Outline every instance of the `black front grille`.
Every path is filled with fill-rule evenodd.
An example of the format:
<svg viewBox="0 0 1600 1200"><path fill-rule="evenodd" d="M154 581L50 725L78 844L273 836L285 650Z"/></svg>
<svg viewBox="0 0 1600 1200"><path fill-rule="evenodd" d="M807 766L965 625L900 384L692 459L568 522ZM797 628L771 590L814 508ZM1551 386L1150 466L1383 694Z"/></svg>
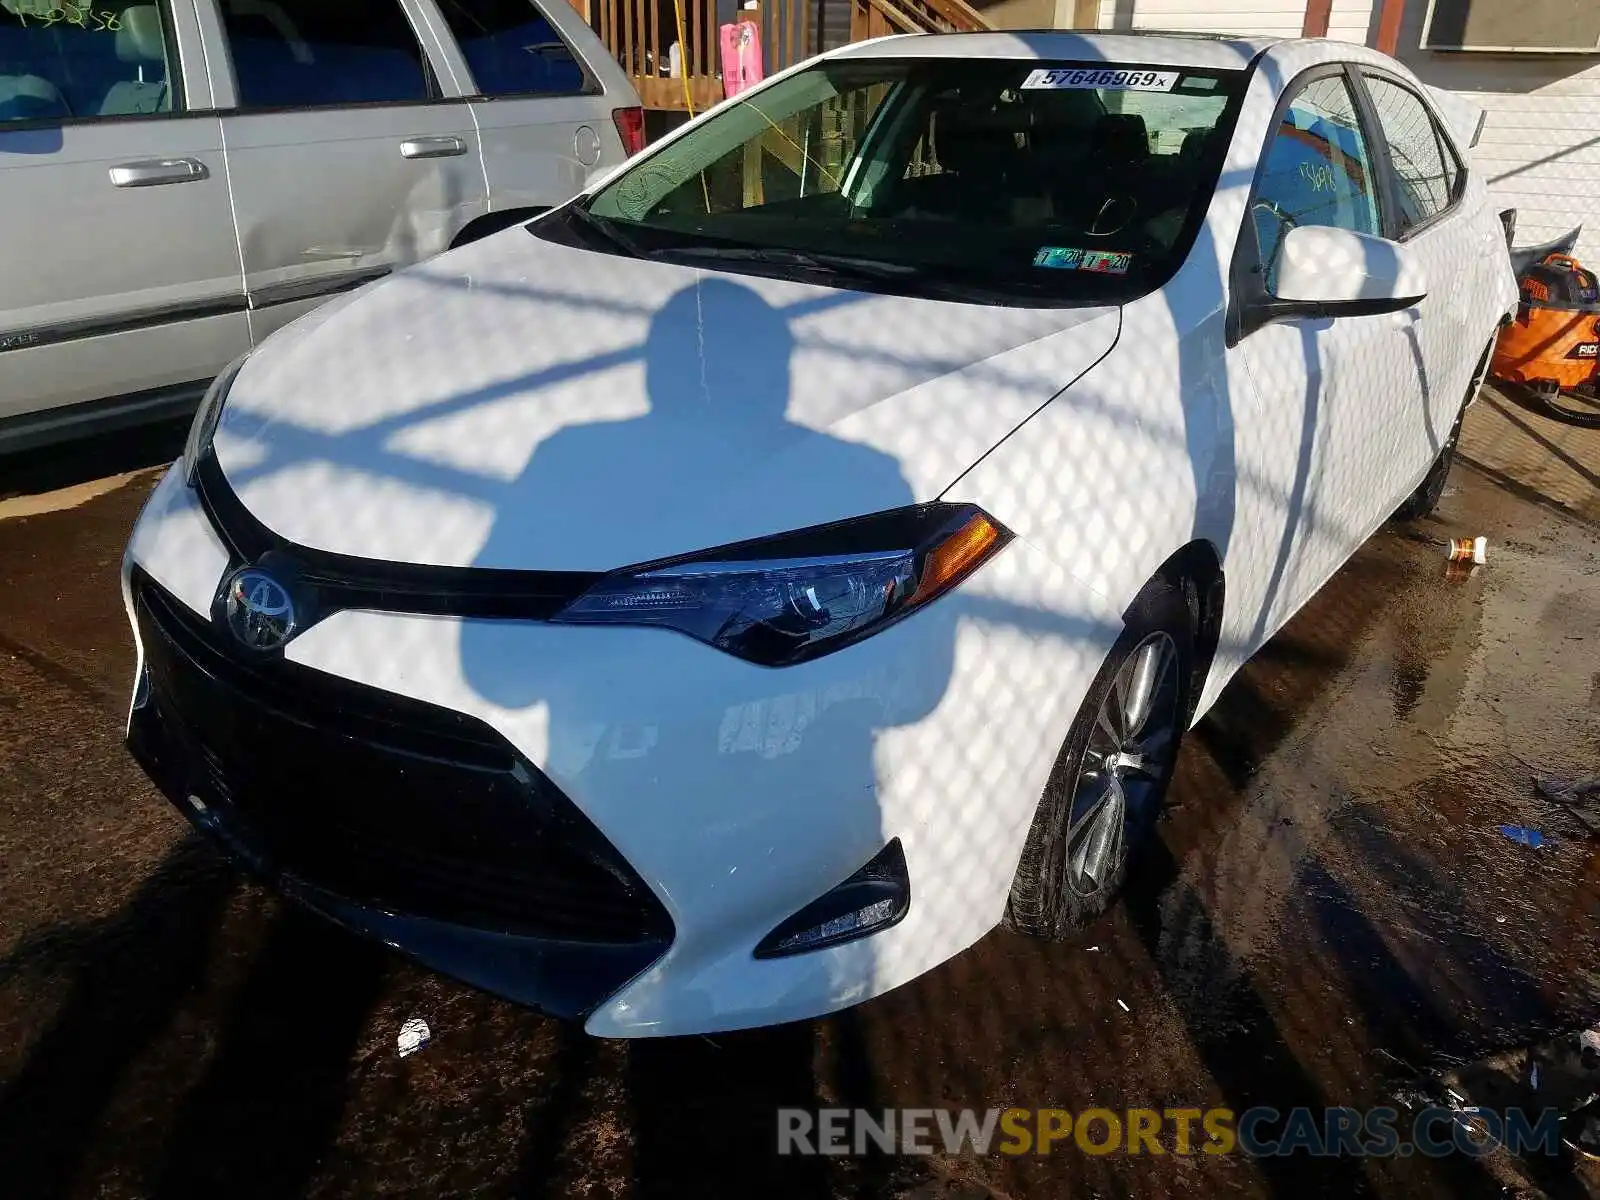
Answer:
<svg viewBox="0 0 1600 1200"><path fill-rule="evenodd" d="M197 794L211 811L211 823L259 869L285 875L357 903L474 928L567 941L615 944L670 941L673 926L665 909L606 839L554 785L487 725L462 714L381 692L283 661L245 662L234 656L224 635L144 578L138 577L134 593L150 686L143 702L152 707L168 747L151 769L177 801Z"/></svg>

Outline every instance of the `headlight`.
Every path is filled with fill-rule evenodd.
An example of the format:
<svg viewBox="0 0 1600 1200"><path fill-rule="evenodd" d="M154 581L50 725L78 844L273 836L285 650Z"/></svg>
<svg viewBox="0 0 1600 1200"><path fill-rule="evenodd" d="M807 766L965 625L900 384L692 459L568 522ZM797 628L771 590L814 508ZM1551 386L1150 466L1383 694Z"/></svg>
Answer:
<svg viewBox="0 0 1600 1200"><path fill-rule="evenodd" d="M186 483L193 487L198 463L211 445L229 390L247 358L248 353L235 359L220 373L207 390L198 408L188 433L181 461Z"/></svg>
<svg viewBox="0 0 1600 1200"><path fill-rule="evenodd" d="M562 623L659 626L677 630L753 663L784 667L830 652L881 630L959 583L1008 543L1011 534L973 506L933 504L805 531L606 576L552 619Z"/></svg>

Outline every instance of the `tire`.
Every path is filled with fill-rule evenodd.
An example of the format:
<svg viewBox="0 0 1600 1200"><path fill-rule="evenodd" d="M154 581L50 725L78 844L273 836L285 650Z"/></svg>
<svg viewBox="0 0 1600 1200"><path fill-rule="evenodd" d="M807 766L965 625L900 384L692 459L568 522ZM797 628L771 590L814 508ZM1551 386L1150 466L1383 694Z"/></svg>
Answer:
<svg viewBox="0 0 1600 1200"><path fill-rule="evenodd" d="M1406 522L1418 520L1431 514L1442 497L1453 462L1462 424L1467 408L1479 395L1486 381L1492 357L1498 338L1498 333L1485 349L1474 372L1473 378L1448 437L1422 481L1390 517L1391 521Z"/></svg>
<svg viewBox="0 0 1600 1200"><path fill-rule="evenodd" d="M1392 514L1391 521L1408 522L1418 520L1431 514L1437 506L1443 494L1454 457L1465 409L1458 414L1449 436L1421 483Z"/></svg>
<svg viewBox="0 0 1600 1200"><path fill-rule="evenodd" d="M1061 940L1080 930L1108 909L1120 891L1129 866L1153 828L1168 790L1191 707L1195 633L1199 612L1198 593L1191 583L1157 580L1147 587L1130 611L1126 627L1098 673L1056 759L1022 852L1002 923L1012 930L1045 940ZM1162 676L1154 681L1145 721L1123 745L1131 748L1143 737L1147 742L1138 769L1130 764L1126 751L1109 771L1096 762L1109 740L1101 711L1118 712L1114 698L1130 694L1125 684L1139 681L1141 671ZM1093 796L1116 785L1123 797L1120 823L1092 804Z"/></svg>

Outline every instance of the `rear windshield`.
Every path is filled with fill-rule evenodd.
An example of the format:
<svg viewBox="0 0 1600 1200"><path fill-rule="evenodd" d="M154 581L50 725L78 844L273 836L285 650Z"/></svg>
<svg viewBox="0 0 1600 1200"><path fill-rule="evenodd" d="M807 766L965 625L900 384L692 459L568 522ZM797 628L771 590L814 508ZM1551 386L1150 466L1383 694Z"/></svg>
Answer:
<svg viewBox="0 0 1600 1200"><path fill-rule="evenodd" d="M1127 299L1160 284L1177 268L1208 205L1242 92L1244 72L1199 71L1154 65L956 59L848 59L824 62L733 102L688 134L621 174L587 203L590 216L552 223L608 233L606 249L687 260L723 250L728 268L804 276L811 268L860 273L880 290L955 295L1017 303L1104 303Z"/></svg>

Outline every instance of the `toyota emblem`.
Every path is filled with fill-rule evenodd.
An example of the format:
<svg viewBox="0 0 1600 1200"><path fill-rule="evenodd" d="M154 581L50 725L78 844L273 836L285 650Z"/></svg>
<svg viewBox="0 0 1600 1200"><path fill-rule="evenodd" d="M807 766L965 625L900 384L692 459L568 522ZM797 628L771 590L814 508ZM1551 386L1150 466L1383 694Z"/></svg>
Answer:
<svg viewBox="0 0 1600 1200"><path fill-rule="evenodd" d="M225 594L224 612L227 625L239 642L252 651L270 651L282 647L296 632L296 611L288 589L270 574L255 568L247 568L237 572L228 583Z"/></svg>

